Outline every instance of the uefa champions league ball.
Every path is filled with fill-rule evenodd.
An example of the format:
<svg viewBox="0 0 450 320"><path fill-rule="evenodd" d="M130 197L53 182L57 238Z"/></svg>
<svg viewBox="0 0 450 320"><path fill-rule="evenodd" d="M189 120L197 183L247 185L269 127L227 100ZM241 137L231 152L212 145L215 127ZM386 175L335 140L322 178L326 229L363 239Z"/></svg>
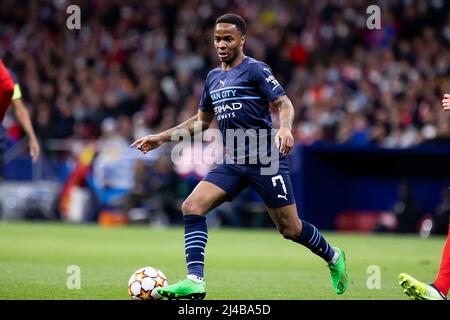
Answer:
<svg viewBox="0 0 450 320"><path fill-rule="evenodd" d="M150 267L143 267L132 274L129 280L128 285L128 292L131 299L136 300L156 300L161 298L160 294L156 290L157 288L167 286L168 282L166 277L163 272L156 268Z"/></svg>

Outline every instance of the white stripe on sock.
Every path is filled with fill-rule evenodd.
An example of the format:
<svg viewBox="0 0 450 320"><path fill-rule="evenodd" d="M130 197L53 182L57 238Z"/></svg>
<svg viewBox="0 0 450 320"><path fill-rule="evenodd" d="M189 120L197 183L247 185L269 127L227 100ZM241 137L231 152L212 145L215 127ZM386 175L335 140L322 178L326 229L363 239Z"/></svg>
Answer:
<svg viewBox="0 0 450 320"><path fill-rule="evenodd" d="M203 236L199 235L192 235L194 236L185 237L185 241L193 239L198 238L206 240L208 240L208 237Z"/></svg>
<svg viewBox="0 0 450 320"><path fill-rule="evenodd" d="M199 231L195 231L188 233L184 235L185 237L185 238L190 235L195 234L203 234L207 236L208 235L207 232Z"/></svg>
<svg viewBox="0 0 450 320"><path fill-rule="evenodd" d="M195 263L198 264L203 264L204 266L204 262L202 261L192 261L188 263L187 262L187 266L188 266Z"/></svg>
<svg viewBox="0 0 450 320"><path fill-rule="evenodd" d="M318 230L315 227L315 230L317 230L316 237L316 238L311 245L311 248L315 248L320 242L321 235L320 234Z"/></svg>
<svg viewBox="0 0 450 320"><path fill-rule="evenodd" d="M314 228L314 232L313 235L308 242L308 246L309 245L314 237L315 240L316 232L317 230Z"/></svg>
<svg viewBox="0 0 450 320"><path fill-rule="evenodd" d="M200 243L205 245L206 247L206 242L204 241L199 240L195 240L193 241L187 241L186 240L185 245L196 243Z"/></svg>
<svg viewBox="0 0 450 320"><path fill-rule="evenodd" d="M186 246L185 249L186 250L194 248L198 248L205 249L205 246L197 246L193 245L195 246Z"/></svg>

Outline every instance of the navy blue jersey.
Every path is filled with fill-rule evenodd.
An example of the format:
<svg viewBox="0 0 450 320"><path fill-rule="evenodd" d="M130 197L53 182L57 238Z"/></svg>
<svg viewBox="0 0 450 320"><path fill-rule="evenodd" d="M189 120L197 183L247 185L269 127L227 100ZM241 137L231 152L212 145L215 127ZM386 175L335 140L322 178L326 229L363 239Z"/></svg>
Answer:
<svg viewBox="0 0 450 320"><path fill-rule="evenodd" d="M271 142L273 138L272 124L269 107L269 103L284 95L285 91L272 74L270 67L266 64L247 56L240 64L229 70L225 71L220 67L216 68L209 72L206 78L204 89L200 102L199 109L206 112L214 112L226 147L226 154L234 160L243 159L239 155L243 156L247 159L256 157L261 150L254 150L250 145L251 138L255 138L258 142L265 138L267 142L267 150L271 149ZM235 136L233 143L234 150L229 150L231 140L227 140L227 132L230 129L235 132L240 129L248 135L244 146Z"/></svg>

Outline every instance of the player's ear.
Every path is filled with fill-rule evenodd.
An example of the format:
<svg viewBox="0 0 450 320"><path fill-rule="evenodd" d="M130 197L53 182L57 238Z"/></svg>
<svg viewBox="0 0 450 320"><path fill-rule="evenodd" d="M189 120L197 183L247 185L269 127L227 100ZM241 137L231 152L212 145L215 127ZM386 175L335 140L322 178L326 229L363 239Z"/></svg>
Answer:
<svg viewBox="0 0 450 320"><path fill-rule="evenodd" d="M241 37L241 45L244 45L246 37L247 36L243 35Z"/></svg>

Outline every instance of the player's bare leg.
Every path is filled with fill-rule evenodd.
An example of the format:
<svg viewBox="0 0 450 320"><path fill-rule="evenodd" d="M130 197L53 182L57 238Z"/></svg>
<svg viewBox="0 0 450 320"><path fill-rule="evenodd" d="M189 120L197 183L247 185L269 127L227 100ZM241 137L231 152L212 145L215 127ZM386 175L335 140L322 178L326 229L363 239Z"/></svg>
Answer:
<svg viewBox="0 0 450 320"><path fill-rule="evenodd" d="M323 258L328 264L332 280L333 286L337 294L341 294L345 292L348 286L348 277L346 267L345 253L339 247L331 247L316 228L307 222L299 219L297 211L296 203L278 208L267 208L269 215L276 225L279 232L285 238L301 244L309 248L314 253Z"/></svg>
<svg viewBox="0 0 450 320"><path fill-rule="evenodd" d="M227 200L227 195L225 191L213 184L207 181L201 181L194 189L191 193L182 204L182 208L183 215L206 215L210 211L218 206Z"/></svg>
<svg viewBox="0 0 450 320"><path fill-rule="evenodd" d="M169 286L158 289L158 293L167 298L172 299L203 299L206 295L203 279L204 267L204 255L208 236L206 226L206 219L205 215L210 211L227 200L227 194L224 190L209 182L205 181L201 181L182 204L182 209L185 228L185 249L187 268L187 279Z"/></svg>
<svg viewBox="0 0 450 320"><path fill-rule="evenodd" d="M295 204L291 204L283 207L277 208L267 208L268 213L275 224L278 230L283 237L287 239L295 241L299 236L302 230L302 226L301 221L298 217L297 213L297 209Z"/></svg>

